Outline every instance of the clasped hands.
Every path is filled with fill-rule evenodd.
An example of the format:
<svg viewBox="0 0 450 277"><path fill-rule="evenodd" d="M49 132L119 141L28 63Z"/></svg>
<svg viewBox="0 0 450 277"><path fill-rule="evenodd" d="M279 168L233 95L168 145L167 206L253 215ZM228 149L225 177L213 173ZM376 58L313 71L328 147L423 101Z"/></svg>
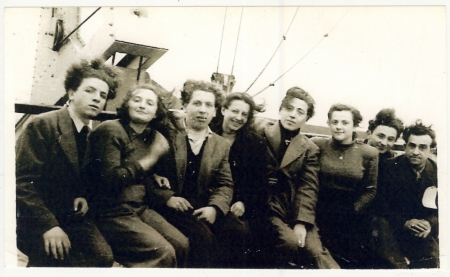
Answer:
<svg viewBox="0 0 450 277"><path fill-rule="evenodd" d="M405 228L411 230L414 234L414 236L418 237L425 238L428 236L431 231L431 227L430 223L426 220L422 219L412 219L407 221L406 221L404 225Z"/></svg>
<svg viewBox="0 0 450 277"><path fill-rule="evenodd" d="M206 206L208 207L203 207L193 211L193 215L200 219L206 220L208 223L212 224L215 222L217 213L215 208L214 207ZM183 212L193 208L189 201L182 197L179 197L174 196L170 197L166 204L170 207L179 211Z"/></svg>

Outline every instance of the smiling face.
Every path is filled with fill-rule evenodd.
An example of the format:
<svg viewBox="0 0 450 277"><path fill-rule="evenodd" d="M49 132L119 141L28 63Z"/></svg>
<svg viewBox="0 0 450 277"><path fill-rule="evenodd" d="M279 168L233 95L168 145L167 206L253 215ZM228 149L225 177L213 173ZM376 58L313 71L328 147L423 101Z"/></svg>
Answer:
<svg viewBox="0 0 450 277"><path fill-rule="evenodd" d="M242 100L234 100L230 103L228 108L222 107L222 113L224 117L222 127L223 131L227 132L227 133L236 131L243 127L247 123L250 110L250 105Z"/></svg>
<svg viewBox="0 0 450 277"><path fill-rule="evenodd" d="M73 112L75 112L80 119L85 122L93 118L99 114L103 110L108 94L109 88L106 82L97 78L84 78L78 88L75 91L71 89L68 92L70 103L69 105Z"/></svg>
<svg viewBox="0 0 450 277"><path fill-rule="evenodd" d="M148 89L139 89L134 91L133 95L128 102L128 109L130 118L133 123L138 124L147 124L155 117L157 110L157 104L158 98L156 94L152 91Z"/></svg>
<svg viewBox="0 0 450 277"><path fill-rule="evenodd" d="M395 128L383 125L378 125L371 133L369 130L368 143L368 144L376 148L379 152L380 153L384 153L388 151L393 147L397 137L397 131Z"/></svg>
<svg viewBox="0 0 450 277"><path fill-rule="evenodd" d="M405 156L409 161L412 166L418 169L423 168L427 160L431 155L431 148L432 138L428 135L410 135L406 144L405 152Z"/></svg>
<svg viewBox="0 0 450 277"><path fill-rule="evenodd" d="M280 114L280 121L283 127L288 130L293 131L300 129L305 123L307 119L308 105L305 101L297 98L292 98L289 103L281 107Z"/></svg>
<svg viewBox="0 0 450 277"><path fill-rule="evenodd" d="M352 141L353 132L355 128L353 122L353 116L351 111L344 110L346 111L336 111L332 112L330 119L328 120L328 124L330 127L333 138L343 144L350 144Z"/></svg>
<svg viewBox="0 0 450 277"><path fill-rule="evenodd" d="M205 130L208 126L212 119L215 115L216 111L215 106L215 95L211 92L204 91L200 90L197 90L192 93L189 103L185 104L186 114L186 124L188 128L191 128L197 131Z"/></svg>

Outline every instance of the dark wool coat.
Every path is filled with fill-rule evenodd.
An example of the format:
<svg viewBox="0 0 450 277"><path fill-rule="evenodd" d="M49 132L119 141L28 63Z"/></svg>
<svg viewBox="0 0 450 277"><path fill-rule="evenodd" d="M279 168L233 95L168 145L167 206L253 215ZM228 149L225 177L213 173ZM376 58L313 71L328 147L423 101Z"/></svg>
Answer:
<svg viewBox="0 0 450 277"><path fill-rule="evenodd" d="M318 196L318 190L319 186L318 182L319 162L318 163L319 148L304 135L300 133L292 139L286 151L280 165L277 160L281 136L279 124L274 124L264 129L264 135L267 139L268 165L268 176L276 176L278 183L270 185L269 208L271 214L280 218L286 223L294 225L299 222L306 223L310 227L315 225L315 209Z"/></svg>
<svg viewBox="0 0 450 277"><path fill-rule="evenodd" d="M404 223L411 219L425 219L431 224L432 230L431 235L437 237L438 227L438 210L430 208L424 207L422 203L423 196L426 189L433 186L437 187L437 164L429 158L425 168L422 172L420 181L416 181L416 175L405 156L401 155L388 161L384 171L380 176L380 181L385 191L384 200L384 214L391 224L393 228L399 230L403 229Z"/></svg>
<svg viewBox="0 0 450 277"><path fill-rule="evenodd" d="M212 132L212 135L208 138L202 154L200 168L198 178L198 199L206 206L213 206L219 209L225 215L228 213L233 195L233 182L228 159L230 148L225 139ZM174 130L170 132L170 143L173 150L171 162L170 159L158 168L159 174L166 177L170 180L171 189L156 188L154 197L155 205L164 205L172 195L180 196L182 191L185 180L187 161L187 147L186 132Z"/></svg>
<svg viewBox="0 0 450 277"><path fill-rule="evenodd" d="M17 227L18 239L29 237L33 234L41 235L55 226L59 226L58 218L69 215L73 212L74 199L78 197L86 197L86 188L81 180L75 134L73 122L66 107L62 109L38 115L31 121L17 141L16 148L16 194L17 216Z"/></svg>

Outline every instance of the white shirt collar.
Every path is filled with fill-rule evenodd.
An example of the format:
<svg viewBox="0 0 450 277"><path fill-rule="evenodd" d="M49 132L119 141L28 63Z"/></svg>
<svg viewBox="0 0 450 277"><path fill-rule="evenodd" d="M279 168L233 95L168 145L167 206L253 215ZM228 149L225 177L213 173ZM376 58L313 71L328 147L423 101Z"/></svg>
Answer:
<svg viewBox="0 0 450 277"><path fill-rule="evenodd" d="M74 123L78 133L81 131L81 130L85 125L82 121L76 114L76 113L72 111L70 107L68 108L69 114ZM92 120L89 120L89 123L87 125L91 130L92 128Z"/></svg>

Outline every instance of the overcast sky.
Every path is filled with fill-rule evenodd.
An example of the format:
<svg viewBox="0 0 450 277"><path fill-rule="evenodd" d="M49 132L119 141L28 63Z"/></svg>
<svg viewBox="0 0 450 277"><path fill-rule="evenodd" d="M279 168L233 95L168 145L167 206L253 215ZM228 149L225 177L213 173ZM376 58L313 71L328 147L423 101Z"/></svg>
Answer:
<svg viewBox="0 0 450 277"><path fill-rule="evenodd" d="M265 71L248 92L253 96L278 78L303 57L302 61L272 86L256 97L266 99L267 107L266 116L276 119L280 102L286 91L293 86L298 86L309 92L316 100L316 115L308 122L315 125L326 125L326 112L331 105L338 102L353 105L360 110L364 118L362 127L367 128L367 122L382 108L395 108L399 117L409 124L419 117L426 123L437 125L446 118L446 80L445 7L300 7L297 12L297 7L244 7L233 73L237 80L233 91L245 91L268 62L285 34L286 38ZM167 53L148 69L150 76L168 90L174 88L178 91L188 78L208 80L217 67L224 17L226 11L225 26L220 61L219 72L231 74L242 7L183 8L169 7L140 8L146 16L139 19L130 12L130 8L114 8L113 19L118 33L126 33L130 41L168 49ZM5 23L5 28L15 29L14 48L19 48L23 62L20 73L24 80L16 84L17 101L28 98L22 94L30 90L35 47L33 41L37 28L35 24L18 25ZM105 8L96 14L80 29L82 38L88 43L93 34L104 22ZM40 9L25 9L14 10L14 20L21 18L30 23L39 23ZM82 20L90 15L96 8L83 8L81 14ZM288 26L292 20L292 25L287 33Z"/></svg>

